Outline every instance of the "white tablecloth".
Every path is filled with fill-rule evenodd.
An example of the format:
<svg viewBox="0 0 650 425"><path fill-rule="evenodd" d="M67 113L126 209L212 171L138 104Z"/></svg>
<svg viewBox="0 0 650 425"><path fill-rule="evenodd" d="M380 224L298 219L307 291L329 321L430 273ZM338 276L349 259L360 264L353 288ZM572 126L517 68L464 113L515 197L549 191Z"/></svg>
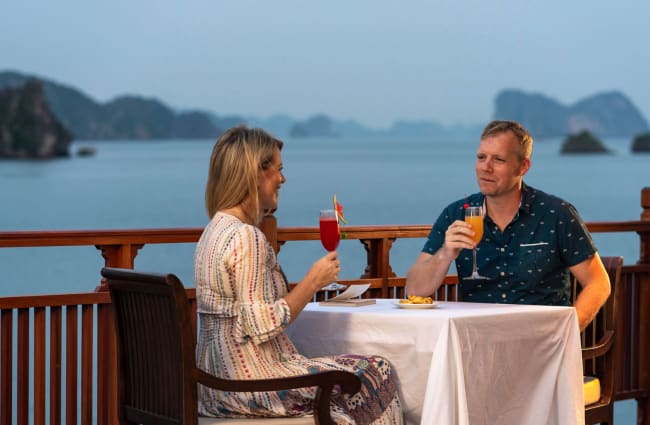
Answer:
<svg viewBox="0 0 650 425"><path fill-rule="evenodd" d="M569 307L556 307L442 302L435 309L418 310L396 308L394 300L378 300L376 305L357 307L329 307L311 303L286 331L300 352L310 357L350 353L382 355L389 360L397 372L407 424L512 425L561 425L584 424L584 411L579 330L574 309Z"/></svg>

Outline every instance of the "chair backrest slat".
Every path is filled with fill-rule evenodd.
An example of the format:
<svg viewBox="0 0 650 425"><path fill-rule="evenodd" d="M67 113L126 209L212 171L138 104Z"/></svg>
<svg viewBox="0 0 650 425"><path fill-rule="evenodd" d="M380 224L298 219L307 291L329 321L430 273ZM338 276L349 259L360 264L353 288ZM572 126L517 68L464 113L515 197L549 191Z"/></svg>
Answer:
<svg viewBox="0 0 650 425"><path fill-rule="evenodd" d="M172 275L156 275L105 269L102 273L107 279L115 315L118 350L118 367L120 375L118 381L120 406L125 406L119 415L132 423L185 423L187 412L196 419L196 406L187 406L185 402L186 388L196 387L191 381L191 369L194 365L194 336L188 320L189 315L187 298L181 283Z"/></svg>

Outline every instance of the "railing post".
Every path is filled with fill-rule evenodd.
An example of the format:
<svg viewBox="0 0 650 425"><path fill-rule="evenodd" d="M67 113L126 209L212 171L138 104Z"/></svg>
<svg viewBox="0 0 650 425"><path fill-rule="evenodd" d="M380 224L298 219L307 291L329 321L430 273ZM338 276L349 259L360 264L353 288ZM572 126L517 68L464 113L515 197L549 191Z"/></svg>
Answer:
<svg viewBox="0 0 650 425"><path fill-rule="evenodd" d="M639 264L650 264L650 235L645 235L640 232L640 255ZM640 220L645 221L650 221L650 187L642 188L641 195L641 202L642 212L640 216Z"/></svg>
<svg viewBox="0 0 650 425"><path fill-rule="evenodd" d="M384 238L380 239L359 239L366 249L367 255L367 265L364 273L360 277L361 279L366 278L373 278L380 277L383 279L381 296L385 298L388 297L388 278L396 276L390 265L390 250L395 238Z"/></svg>
<svg viewBox="0 0 650 425"><path fill-rule="evenodd" d="M119 245L96 245L96 248L101 251L101 254L105 261L104 267L113 267L133 269L137 253L143 246L143 244L123 244ZM100 286L96 288L96 291L107 291L105 279L102 279Z"/></svg>
<svg viewBox="0 0 650 425"><path fill-rule="evenodd" d="M98 425L114 425L118 424L117 410L118 406L117 383L117 357L116 338L111 307L110 305L98 305L97 346L97 392L98 396L97 413ZM143 244L125 244L123 245L96 245L105 260L105 267L134 268L134 263L138 250L142 248ZM103 278L100 284L95 291L109 291L106 282Z"/></svg>
<svg viewBox="0 0 650 425"><path fill-rule="evenodd" d="M113 324L113 316L110 304L98 305L97 346L97 415L98 425L118 425L117 410L117 402L118 398L117 389L117 351L115 330Z"/></svg>
<svg viewBox="0 0 650 425"><path fill-rule="evenodd" d="M646 396L637 400L638 410L638 423L645 424L650 424L650 307L650 273L645 272L640 274L640 298L637 305L641 306L639 317L639 386L647 391ZM640 256L637 264L650 265L650 234L643 232L639 232L640 240ZM650 187L646 187L641 190L641 202L642 212L640 218L643 221L650 221Z"/></svg>
<svg viewBox="0 0 650 425"><path fill-rule="evenodd" d="M266 215L263 219L259 226L262 231L273 248L277 256L280 247L278 243L277 230L277 218L273 215Z"/></svg>

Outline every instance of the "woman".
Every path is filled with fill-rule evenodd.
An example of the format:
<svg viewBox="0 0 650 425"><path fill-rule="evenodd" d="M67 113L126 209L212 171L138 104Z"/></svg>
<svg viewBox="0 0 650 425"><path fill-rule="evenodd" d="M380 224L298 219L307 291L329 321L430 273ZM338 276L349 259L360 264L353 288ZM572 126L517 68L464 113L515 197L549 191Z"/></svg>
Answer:
<svg viewBox="0 0 650 425"><path fill-rule="evenodd" d="M281 150L283 143L261 130L239 126L226 131L215 144L211 158L206 193L206 208L211 221L206 227L198 243L195 256L195 272L200 329L197 348L197 361L200 368L219 377L234 379L253 379L281 377L334 369L352 371L362 378L362 391L352 396L343 395L333 396L331 415L340 424L402 424L402 415L395 377L387 361L381 357L348 355L333 357L307 358L299 354L284 332L321 287L337 279L340 268L337 252L329 253L316 262L294 289L288 292L286 280L272 248L258 226L264 214L277 208L279 190L285 179L282 173ZM314 387L280 392L252 393L221 392L199 385L199 413L208 416L228 417L305 415L312 413L312 401L315 395Z"/></svg>

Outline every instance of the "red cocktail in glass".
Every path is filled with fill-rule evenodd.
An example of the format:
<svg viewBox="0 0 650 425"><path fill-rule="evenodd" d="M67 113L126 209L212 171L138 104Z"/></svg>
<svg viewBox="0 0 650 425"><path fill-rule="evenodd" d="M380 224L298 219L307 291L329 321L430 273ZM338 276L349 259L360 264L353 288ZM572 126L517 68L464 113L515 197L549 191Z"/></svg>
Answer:
<svg viewBox="0 0 650 425"><path fill-rule="evenodd" d="M328 251L332 251L336 250L340 241L340 234L337 216L335 210L331 209L324 210L320 210L319 225L320 223L320 239L324 247Z"/></svg>

